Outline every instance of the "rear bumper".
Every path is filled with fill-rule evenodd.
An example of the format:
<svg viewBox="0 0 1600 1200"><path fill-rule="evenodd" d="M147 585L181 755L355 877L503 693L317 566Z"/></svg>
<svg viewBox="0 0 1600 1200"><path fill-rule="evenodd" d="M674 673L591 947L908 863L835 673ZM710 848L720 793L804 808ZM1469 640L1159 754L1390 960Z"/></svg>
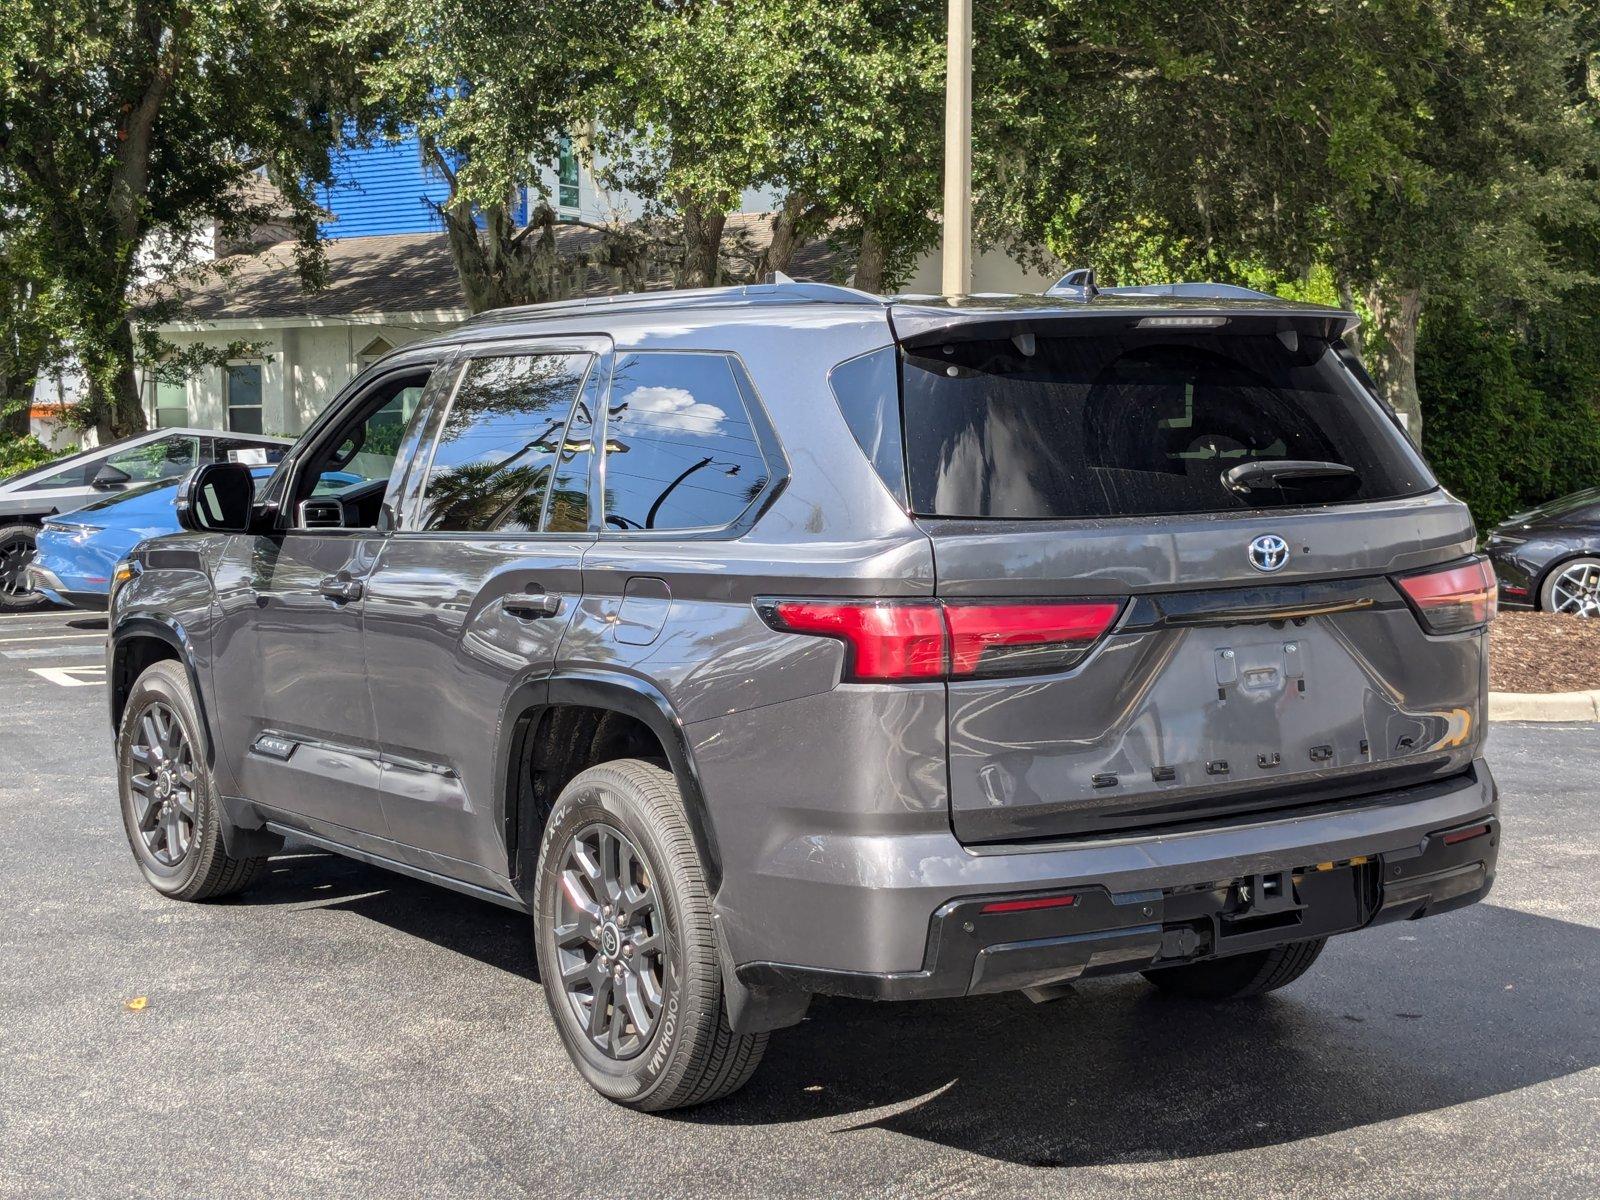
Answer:
<svg viewBox="0 0 1600 1200"><path fill-rule="evenodd" d="M33 590L41 592L54 602L85 610L104 611L108 608L108 592L103 590L87 590L77 585L79 581L63 578L34 562L27 567L27 583Z"/></svg>
<svg viewBox="0 0 1600 1200"><path fill-rule="evenodd" d="M1151 838L968 856L968 882L981 873L1003 885L948 892L918 913L898 901L930 892L913 880L861 889L853 913L813 903L808 910L812 928L826 927L834 962L765 958L736 962L740 982L768 992L812 992L882 999L951 997L1043 986L1086 976L1125 972L1247 951L1450 911L1484 898L1492 885L1500 836L1495 785L1481 760L1468 775L1365 807ZM908 969L860 970L841 964L906 938L916 940L916 958ZM1248 892L1275 878L1288 898L1251 902ZM1012 902L1073 896L1071 905L1023 909ZM819 899L839 901L835 890L819 888ZM883 921L901 921L909 928L887 929Z"/></svg>

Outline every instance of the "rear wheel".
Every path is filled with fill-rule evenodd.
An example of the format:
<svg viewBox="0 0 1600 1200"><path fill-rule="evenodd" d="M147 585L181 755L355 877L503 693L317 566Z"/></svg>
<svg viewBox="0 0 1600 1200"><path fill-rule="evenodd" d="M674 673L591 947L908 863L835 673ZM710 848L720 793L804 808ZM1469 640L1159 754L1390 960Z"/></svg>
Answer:
<svg viewBox="0 0 1600 1200"><path fill-rule="evenodd" d="M1308 970L1323 950L1327 939L1314 939L1260 951L1147 971L1143 974L1149 982L1167 991L1199 999L1232 999L1261 995L1292 983Z"/></svg>
<svg viewBox="0 0 1600 1200"><path fill-rule="evenodd" d="M1582 617L1600 616L1600 558L1582 557L1563 563L1550 572L1540 589L1540 608L1545 611L1570 614Z"/></svg>
<svg viewBox="0 0 1600 1200"><path fill-rule="evenodd" d="M40 607L48 603L47 597L32 588L27 579L27 568L35 557L37 529L29 525L11 525L0 528L0 611L18 611Z"/></svg>
<svg viewBox="0 0 1600 1200"><path fill-rule="evenodd" d="M540 974L552 1016L572 1060L586 1080L606 1098L640 1110L659 1111L704 1103L726 1096L748 1082L763 1054L767 1035L736 1035L728 1028L709 891L673 776L658 766L639 760L619 760L582 772L561 792L545 828L535 880L535 939Z"/></svg>
<svg viewBox="0 0 1600 1200"><path fill-rule="evenodd" d="M223 841L221 813L198 733L200 726L188 679L180 665L169 660L152 664L135 681L121 719L117 747L119 783L123 824L137 863L149 884L163 894L182 900L208 900L239 892L257 879L267 863L266 857L236 858L227 854Z"/></svg>

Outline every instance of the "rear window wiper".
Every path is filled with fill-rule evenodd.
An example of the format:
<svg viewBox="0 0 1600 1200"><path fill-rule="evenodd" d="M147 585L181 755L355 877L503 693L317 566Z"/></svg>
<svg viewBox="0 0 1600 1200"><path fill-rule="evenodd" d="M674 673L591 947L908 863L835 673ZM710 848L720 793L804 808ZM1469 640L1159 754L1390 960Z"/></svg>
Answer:
<svg viewBox="0 0 1600 1200"><path fill-rule="evenodd" d="M1236 492L1245 493L1255 489L1291 487L1301 483L1356 476L1357 472L1350 466L1332 461L1283 459L1250 461L1231 468L1222 474L1223 485Z"/></svg>

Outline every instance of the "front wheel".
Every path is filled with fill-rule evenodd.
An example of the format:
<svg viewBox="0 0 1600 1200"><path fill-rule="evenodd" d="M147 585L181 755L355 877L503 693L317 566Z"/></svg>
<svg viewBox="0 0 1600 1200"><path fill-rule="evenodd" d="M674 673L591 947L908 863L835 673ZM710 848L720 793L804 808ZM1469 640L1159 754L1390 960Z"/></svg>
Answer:
<svg viewBox="0 0 1600 1200"><path fill-rule="evenodd" d="M31 587L26 572L35 557L37 531L30 525L11 525L0 528L0 611L21 611L42 607L48 603L48 597Z"/></svg>
<svg viewBox="0 0 1600 1200"><path fill-rule="evenodd" d="M1540 588L1539 605L1543 611L1569 614L1587 618L1600 615L1600 558L1580 557L1562 564L1550 572Z"/></svg>
<svg viewBox="0 0 1600 1200"><path fill-rule="evenodd" d="M545 828L536 872L534 920L538 964L550 1011L570 1057L589 1084L609 1099L643 1111L661 1111L704 1103L729 1095L747 1082L760 1062L767 1036L733 1034L727 1023L710 896L675 782L669 772L641 760L618 760L581 773L561 792Z"/></svg>
<svg viewBox="0 0 1600 1200"><path fill-rule="evenodd" d="M1313 965L1327 943L1325 938L1298 942L1265 950L1145 971L1144 978L1161 989L1192 998L1218 1000L1251 997L1275 990L1295 981Z"/></svg>
<svg viewBox="0 0 1600 1200"><path fill-rule="evenodd" d="M199 735L200 723L187 675L179 664L170 660L153 663L135 680L120 722L117 755L121 808L126 833L137 863L150 885L169 897L186 900L209 900L242 891L259 877L268 861L263 857L233 858L225 850L220 809Z"/></svg>

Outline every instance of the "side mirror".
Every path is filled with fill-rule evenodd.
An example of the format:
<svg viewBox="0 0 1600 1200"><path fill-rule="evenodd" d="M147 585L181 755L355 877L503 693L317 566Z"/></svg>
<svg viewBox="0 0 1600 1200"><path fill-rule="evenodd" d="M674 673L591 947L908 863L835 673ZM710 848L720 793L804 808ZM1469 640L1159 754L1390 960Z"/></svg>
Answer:
<svg viewBox="0 0 1600 1200"><path fill-rule="evenodd" d="M249 467L241 463L216 462L201 467L189 474L179 486L176 501L176 515L181 529L199 532L244 533L250 530L254 504L254 478Z"/></svg>
<svg viewBox="0 0 1600 1200"><path fill-rule="evenodd" d="M90 486L98 490L108 490L122 486L130 480L131 476L126 472L109 463L102 465L91 481Z"/></svg>

